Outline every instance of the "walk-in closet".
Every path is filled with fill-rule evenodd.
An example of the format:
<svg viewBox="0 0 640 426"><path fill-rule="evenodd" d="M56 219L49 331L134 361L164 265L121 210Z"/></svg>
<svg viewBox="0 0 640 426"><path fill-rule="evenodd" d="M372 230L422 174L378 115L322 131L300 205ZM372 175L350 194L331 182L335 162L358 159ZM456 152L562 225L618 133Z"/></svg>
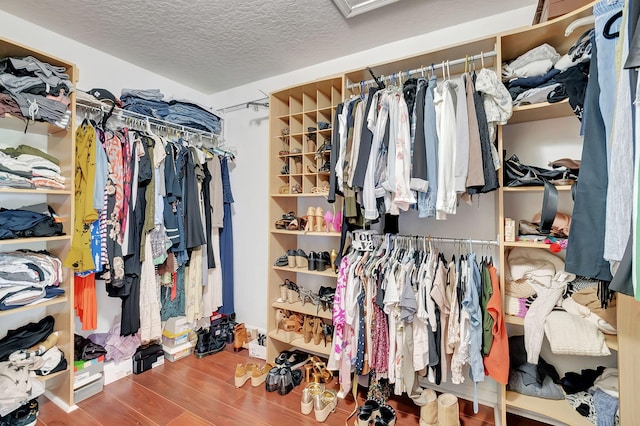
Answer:
<svg viewBox="0 0 640 426"><path fill-rule="evenodd" d="M338 425L427 426L640 425L635 404L640 385L634 354L640 351L640 283L636 266L640 156L636 144L640 81L640 0L407 1L403 0L292 2L111 2L106 9L74 0L63 7L54 1L7 0L0 10L0 426L97 425Z"/></svg>

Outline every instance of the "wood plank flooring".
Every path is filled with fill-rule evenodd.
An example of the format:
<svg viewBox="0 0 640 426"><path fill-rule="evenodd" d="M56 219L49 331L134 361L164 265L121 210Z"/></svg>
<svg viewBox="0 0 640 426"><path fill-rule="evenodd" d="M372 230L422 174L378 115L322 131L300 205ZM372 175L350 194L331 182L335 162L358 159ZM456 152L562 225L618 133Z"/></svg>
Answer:
<svg viewBox="0 0 640 426"><path fill-rule="evenodd" d="M37 424L41 426L66 426L101 425L108 426L149 425L188 426L213 425L219 426L270 425L286 426L293 425L317 425L313 413L307 416L300 413L300 402L303 383L286 396L265 392L264 385L253 388L249 381L241 388L236 389L234 385L234 373L236 364L251 361L246 350L234 354L229 345L225 351L200 359L193 356L172 363L167 361L164 365L139 375L129 376L104 387L104 391L78 404L78 409L71 413L65 413L44 397L40 398L40 413ZM398 426L419 425L419 409L408 397L394 398L388 403L396 409ZM487 407L481 407L480 412L474 416L470 402L460 400L461 426L494 425L493 410ZM325 423L330 426L344 425L347 418L354 408L353 398L349 397L339 401L336 411L329 416ZM540 423L510 415L508 419L509 426L532 426ZM361 393L360 404L364 399L365 394ZM332 386L337 386L335 379Z"/></svg>

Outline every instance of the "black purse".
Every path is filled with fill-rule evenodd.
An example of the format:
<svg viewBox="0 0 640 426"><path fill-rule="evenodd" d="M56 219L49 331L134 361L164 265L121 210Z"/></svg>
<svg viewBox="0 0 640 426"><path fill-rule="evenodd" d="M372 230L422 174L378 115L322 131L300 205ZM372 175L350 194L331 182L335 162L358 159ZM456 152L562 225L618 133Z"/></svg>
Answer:
<svg viewBox="0 0 640 426"><path fill-rule="evenodd" d="M575 180L577 177L565 168L551 169L527 165L520 162L519 158L515 154L505 161L504 168L504 182L506 187L533 186L542 186L547 182L556 183L558 181Z"/></svg>

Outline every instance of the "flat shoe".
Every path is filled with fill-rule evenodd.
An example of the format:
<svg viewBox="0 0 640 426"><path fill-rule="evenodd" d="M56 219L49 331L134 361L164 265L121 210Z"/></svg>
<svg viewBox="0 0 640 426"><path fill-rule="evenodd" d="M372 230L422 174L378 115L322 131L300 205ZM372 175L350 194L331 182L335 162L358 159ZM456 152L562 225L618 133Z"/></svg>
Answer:
<svg viewBox="0 0 640 426"><path fill-rule="evenodd" d="M274 266L283 267L288 266L288 256L289 255L285 254L281 256L274 262Z"/></svg>

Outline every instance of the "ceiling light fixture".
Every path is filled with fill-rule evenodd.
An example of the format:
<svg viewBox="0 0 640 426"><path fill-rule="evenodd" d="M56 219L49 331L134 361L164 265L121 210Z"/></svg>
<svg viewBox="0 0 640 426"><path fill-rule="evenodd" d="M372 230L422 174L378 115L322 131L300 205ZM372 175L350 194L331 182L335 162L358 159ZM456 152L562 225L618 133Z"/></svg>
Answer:
<svg viewBox="0 0 640 426"><path fill-rule="evenodd" d="M347 19L348 18L365 13L396 2L400 0L333 0L336 5Z"/></svg>

